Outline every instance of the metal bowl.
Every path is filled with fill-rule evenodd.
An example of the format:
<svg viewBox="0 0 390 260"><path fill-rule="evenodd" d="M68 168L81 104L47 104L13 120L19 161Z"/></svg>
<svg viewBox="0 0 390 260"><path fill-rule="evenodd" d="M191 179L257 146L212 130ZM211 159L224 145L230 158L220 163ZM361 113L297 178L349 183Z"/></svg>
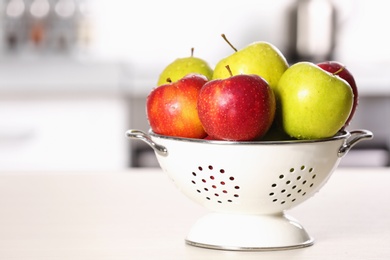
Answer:
<svg viewBox="0 0 390 260"><path fill-rule="evenodd" d="M285 214L285 211L303 202L313 196L326 182L337 167L343 156L359 141L372 138L373 134L366 130L343 131L331 138L315 140L261 141L237 142L182 138L159 135L152 132L147 133L137 130L130 130L126 133L129 138L142 140L153 148L160 165L182 193L212 212L194 224L186 239L189 244L202 247L235 250L269 250L301 247L311 245L313 240L298 222Z"/></svg>

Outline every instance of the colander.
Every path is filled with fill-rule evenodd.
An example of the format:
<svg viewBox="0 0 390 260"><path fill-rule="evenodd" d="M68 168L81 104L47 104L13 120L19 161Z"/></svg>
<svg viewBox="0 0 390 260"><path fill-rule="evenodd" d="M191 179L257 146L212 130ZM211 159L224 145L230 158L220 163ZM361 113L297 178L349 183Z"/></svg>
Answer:
<svg viewBox="0 0 390 260"><path fill-rule="evenodd" d="M153 148L160 166L182 193L211 211L192 225L185 239L186 243L195 246L215 249L236 250L276 250L298 248L312 245L314 240L299 222L284 212L310 198L324 185L338 165L341 159L355 144L364 139L371 139L374 135L368 130L342 131L332 138L316 140L261 141L239 142L182 138L159 135L150 131L146 133L139 130L128 130L125 135L129 138L142 140Z"/></svg>

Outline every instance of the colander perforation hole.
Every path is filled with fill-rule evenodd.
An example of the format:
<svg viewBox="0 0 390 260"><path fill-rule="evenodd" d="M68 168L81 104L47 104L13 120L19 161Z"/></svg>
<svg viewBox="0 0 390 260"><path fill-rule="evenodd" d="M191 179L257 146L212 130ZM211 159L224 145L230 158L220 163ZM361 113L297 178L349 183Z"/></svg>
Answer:
<svg viewBox="0 0 390 260"><path fill-rule="evenodd" d="M308 194L310 189L314 187L317 176L314 168L306 165L299 165L301 166L287 168L285 172L280 172L277 176L277 180L270 185L271 191L267 192L273 203L277 203L281 205L300 201L298 199Z"/></svg>
<svg viewBox="0 0 390 260"><path fill-rule="evenodd" d="M228 173L225 168L220 168L215 165L207 164L209 165L201 165L197 166L197 170L191 172L191 182L195 187L195 192L204 198L209 201L213 201L218 204L223 203L231 203L238 199L241 195L237 192L242 188L238 184L235 176Z"/></svg>

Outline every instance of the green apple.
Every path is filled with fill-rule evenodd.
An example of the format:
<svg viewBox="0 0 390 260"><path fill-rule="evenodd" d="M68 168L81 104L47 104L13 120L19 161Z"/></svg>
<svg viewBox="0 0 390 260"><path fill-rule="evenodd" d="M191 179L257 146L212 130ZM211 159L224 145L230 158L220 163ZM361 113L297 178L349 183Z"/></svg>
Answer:
<svg viewBox="0 0 390 260"><path fill-rule="evenodd" d="M157 86L160 86L168 83L172 83L177 81L189 74L197 74L204 75L209 81L212 77L213 71L208 62L204 60L193 55L194 50L192 47L191 52L191 56L182 58L178 58L166 66L159 76Z"/></svg>
<svg viewBox="0 0 390 260"><path fill-rule="evenodd" d="M255 74L260 76L267 81L272 89L275 87L283 73L289 67L286 59L280 50L271 43L263 41L254 42L239 50L233 47L227 40L223 34L222 36L236 52L220 60L214 68L213 79L222 79L230 77L230 73L225 66L229 66L233 75L246 74Z"/></svg>
<svg viewBox="0 0 390 260"><path fill-rule="evenodd" d="M331 137L335 135L345 124L349 116L352 109L354 96L351 86L345 80L338 76L328 72L311 62L297 62L289 67L281 77L274 91L277 99L278 116L285 132L292 137L299 139L317 139Z"/></svg>

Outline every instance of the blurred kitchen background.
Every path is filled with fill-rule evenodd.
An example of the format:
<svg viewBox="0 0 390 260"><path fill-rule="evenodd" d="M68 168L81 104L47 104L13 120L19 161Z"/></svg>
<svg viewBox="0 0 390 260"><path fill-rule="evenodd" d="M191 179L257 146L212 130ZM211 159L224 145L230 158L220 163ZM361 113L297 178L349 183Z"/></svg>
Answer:
<svg viewBox="0 0 390 260"><path fill-rule="evenodd" d="M132 128L148 131L145 110L145 100L148 93L155 85L160 71L169 63L179 57L189 56L191 47L195 47L195 56L208 60L212 66L220 59L233 52L220 36L223 32L238 49L254 41L263 40L271 42L283 52L290 63L300 60L320 61L331 59L343 62L354 74L360 91L360 103L349 130L362 128L374 131L374 140L359 143L342 161L341 166L389 166L390 122L390 42L386 28L390 23L387 1L378 0L304 0L178 1L64 0L0 0L0 172L53 170L58 171L106 171L157 165L152 150L141 141L130 141L125 138L125 130Z"/></svg>

